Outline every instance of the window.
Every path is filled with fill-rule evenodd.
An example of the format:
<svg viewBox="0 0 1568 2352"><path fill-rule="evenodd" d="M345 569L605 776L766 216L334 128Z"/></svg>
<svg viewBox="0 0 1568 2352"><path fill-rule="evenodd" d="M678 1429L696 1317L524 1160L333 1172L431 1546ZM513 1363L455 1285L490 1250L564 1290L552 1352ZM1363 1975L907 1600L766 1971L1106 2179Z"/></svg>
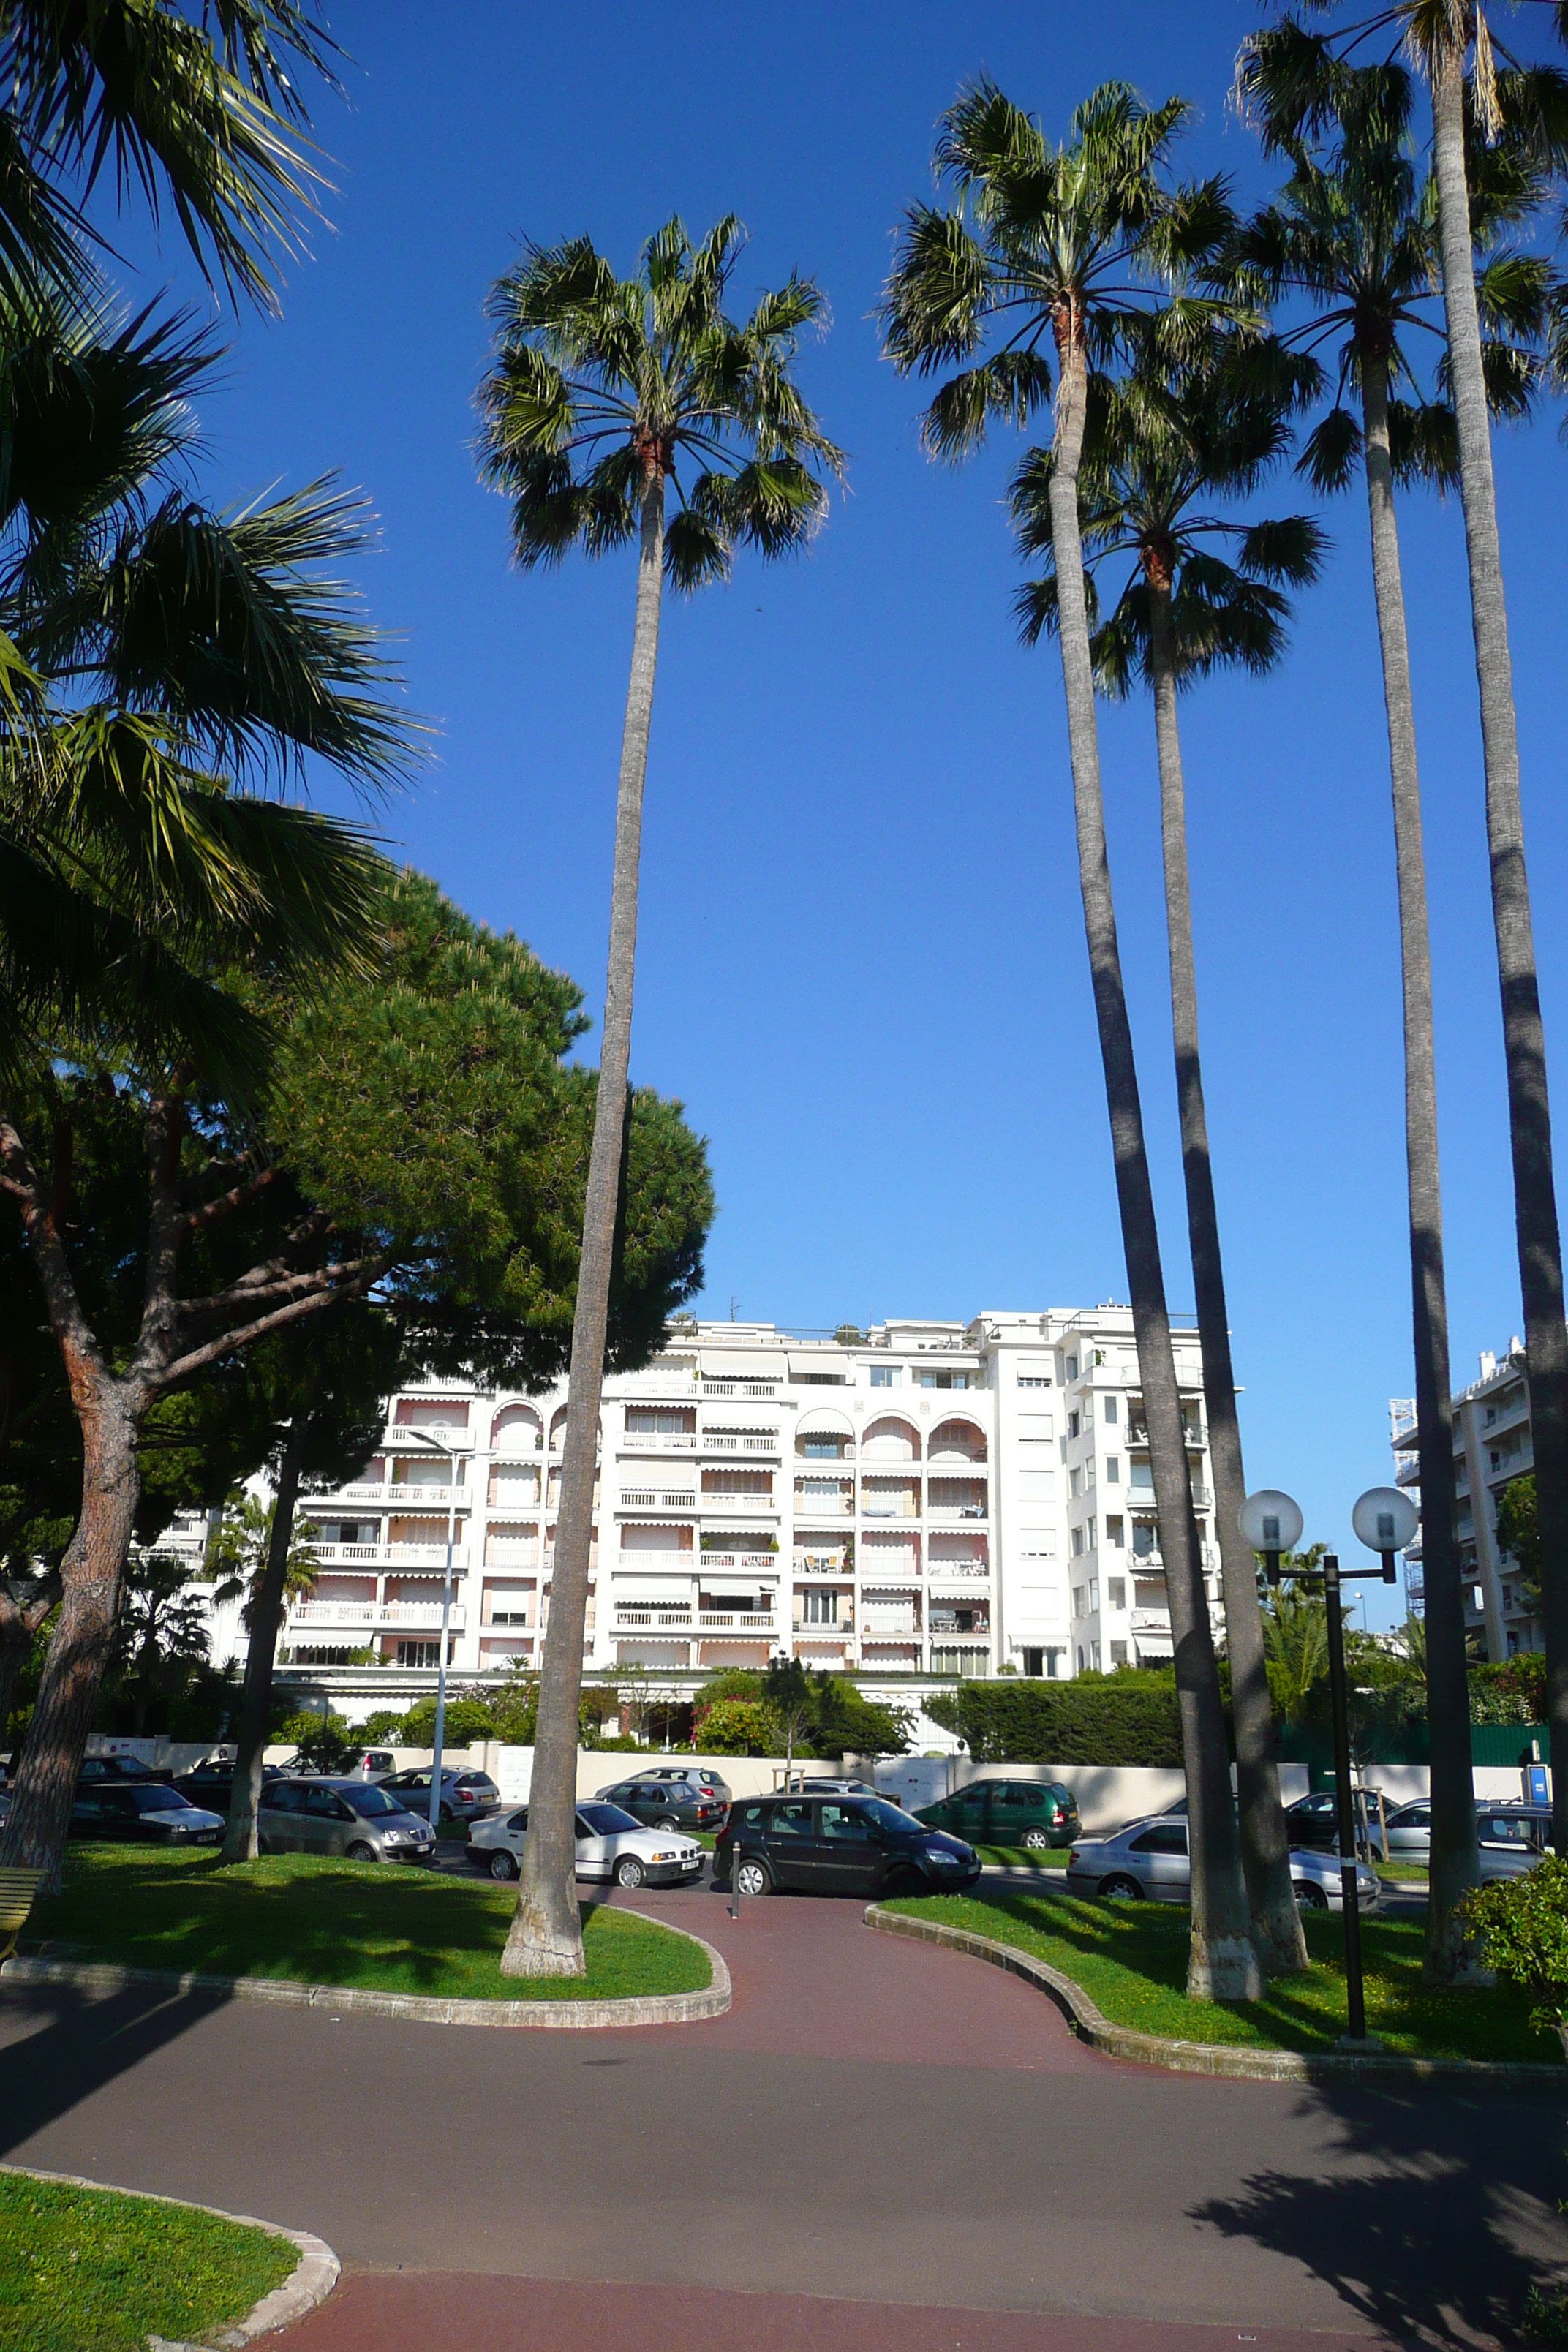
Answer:
<svg viewBox="0 0 1568 2352"><path fill-rule="evenodd" d="M1069 1494L1075 1497L1082 1492L1082 1475L1080 1467L1074 1465L1069 1472Z"/></svg>
<svg viewBox="0 0 1568 2352"><path fill-rule="evenodd" d="M1097 1535L1095 1519L1091 1518L1086 1522L1086 1545L1089 1550L1096 1549Z"/></svg>
<svg viewBox="0 0 1568 2352"><path fill-rule="evenodd" d="M1115 1395L1106 1395L1103 1401L1103 1419L1107 1424L1115 1425L1119 1419L1119 1410L1118 1400Z"/></svg>
<svg viewBox="0 0 1568 2352"><path fill-rule="evenodd" d="M808 1802L774 1804L769 1827L772 1835L795 1838L811 1838L815 1833L812 1805Z"/></svg>
<svg viewBox="0 0 1568 2352"><path fill-rule="evenodd" d="M1108 1607L1113 1611L1121 1611L1126 1607L1125 1590L1125 1580L1121 1578L1110 1578L1107 1581Z"/></svg>
<svg viewBox="0 0 1568 2352"><path fill-rule="evenodd" d="M1124 1519L1119 1515L1110 1515L1105 1521L1105 1541L1108 1548L1124 1549Z"/></svg>
<svg viewBox="0 0 1568 2352"><path fill-rule="evenodd" d="M1074 1527L1071 1532L1071 1549L1074 1557L1081 1557L1084 1549L1084 1540L1082 1527Z"/></svg>
<svg viewBox="0 0 1568 2352"><path fill-rule="evenodd" d="M1080 1413L1075 1410L1070 1412L1068 1416L1068 1434L1069 1439L1077 1439L1080 1433Z"/></svg>
<svg viewBox="0 0 1568 2352"><path fill-rule="evenodd" d="M804 1457L815 1459L840 1459L842 1441L835 1435L809 1434L802 1438L801 1452Z"/></svg>
<svg viewBox="0 0 1568 2352"><path fill-rule="evenodd" d="M1187 1832L1185 1824L1177 1822L1154 1823L1131 1843L1129 1851L1133 1853L1172 1855L1185 1855L1187 1852Z"/></svg>
<svg viewBox="0 0 1568 2352"><path fill-rule="evenodd" d="M1075 1356L1068 1356L1066 1360L1066 1377L1069 1382L1077 1381L1079 1375L1079 1359Z"/></svg>
<svg viewBox="0 0 1568 2352"><path fill-rule="evenodd" d="M1120 1457L1111 1454L1105 1458L1105 1475L1108 1484L1120 1484Z"/></svg>
<svg viewBox="0 0 1568 2352"><path fill-rule="evenodd" d="M820 1835L826 1840L868 1843L879 1843L879 1832L868 1812L860 1809L834 1804L826 1804L821 1809Z"/></svg>
<svg viewBox="0 0 1568 2352"><path fill-rule="evenodd" d="M978 1385L978 1376L963 1371L922 1370L919 1373L919 1384L925 1389L946 1390L967 1390L972 1384Z"/></svg>
<svg viewBox="0 0 1568 2352"><path fill-rule="evenodd" d="M438 1640L398 1640L396 1646L396 1663L399 1667L437 1668L440 1663L440 1643Z"/></svg>
<svg viewBox="0 0 1568 2352"><path fill-rule="evenodd" d="M1128 1665L1129 1661L1129 1644L1124 1641L1112 1640L1110 1645L1110 1663L1113 1667Z"/></svg>
<svg viewBox="0 0 1568 2352"><path fill-rule="evenodd" d="M658 1433L674 1434L695 1433L695 1408L627 1406L626 1415L626 1426L628 1433Z"/></svg>
<svg viewBox="0 0 1568 2352"><path fill-rule="evenodd" d="M837 1591L808 1591L804 1596L803 1622L809 1624L835 1625L837 1620L838 1595Z"/></svg>
<svg viewBox="0 0 1568 2352"><path fill-rule="evenodd" d="M871 1366L869 1372L869 1385L875 1388L889 1388L901 1384L902 1368L895 1366Z"/></svg>
<svg viewBox="0 0 1568 2352"><path fill-rule="evenodd" d="M1146 1559L1152 1557L1157 1548L1156 1542L1157 1529L1153 1523L1135 1521L1133 1528L1133 1552L1136 1559Z"/></svg>
<svg viewBox="0 0 1568 2352"><path fill-rule="evenodd" d="M1041 1648L1026 1646L1022 1653L1022 1670L1025 1677L1038 1678L1042 1675L1044 1653Z"/></svg>
<svg viewBox="0 0 1568 2352"><path fill-rule="evenodd" d="M1048 1375L1019 1373L1016 1377L1016 1385L1022 1389L1050 1389L1054 1383Z"/></svg>

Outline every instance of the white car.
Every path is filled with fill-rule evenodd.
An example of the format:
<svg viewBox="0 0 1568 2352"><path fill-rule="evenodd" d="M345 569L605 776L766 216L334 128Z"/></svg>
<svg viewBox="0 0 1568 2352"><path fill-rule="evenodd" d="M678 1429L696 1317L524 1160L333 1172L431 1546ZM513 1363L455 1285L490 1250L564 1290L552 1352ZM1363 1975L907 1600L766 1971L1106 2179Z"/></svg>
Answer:
<svg viewBox="0 0 1568 2352"><path fill-rule="evenodd" d="M682 1832L648 1829L618 1806L595 1801L578 1805L576 1815L576 1874L579 1878L616 1883L623 1886L691 1884L700 1875L705 1857L703 1847ZM469 1856L494 1879L504 1881L517 1878L528 1826L528 1807L503 1809L472 1824L468 1843Z"/></svg>

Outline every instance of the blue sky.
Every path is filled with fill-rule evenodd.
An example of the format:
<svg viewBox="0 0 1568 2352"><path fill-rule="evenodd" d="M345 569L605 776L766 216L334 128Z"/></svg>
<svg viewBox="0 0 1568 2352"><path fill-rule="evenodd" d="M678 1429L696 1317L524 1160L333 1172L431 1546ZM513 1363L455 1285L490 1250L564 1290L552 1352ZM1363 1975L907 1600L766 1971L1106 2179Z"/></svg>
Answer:
<svg viewBox="0 0 1568 2352"><path fill-rule="evenodd" d="M483 298L519 239L588 232L620 268L672 211L699 232L732 209L751 230L738 299L801 267L827 290L834 326L799 363L826 427L849 451L848 489L809 556L666 609L647 801L633 1075L682 1098L710 1143L719 1201L703 1307L797 1326L1123 1297L1125 1283L1077 890L1065 729L1055 652L1021 650L1009 616L1017 572L1000 498L1016 446L945 474L920 454L917 392L879 361L871 313L902 205L927 190L932 124L961 82L984 68L1058 133L1078 99L1108 76L1195 101L1183 170L1230 172L1249 198L1269 179L1225 98L1250 5L885 5L752 10L635 36L626 11L590 4L556 16L496 1L431 14L361 4L334 9L352 102L317 110L337 189L312 259L289 272L282 320L237 323L228 391L205 414L214 485L226 495L337 469L374 501L383 538L359 575L373 616L399 634L411 702L439 728L435 767L381 819L387 836L479 919L515 929L597 999L602 986L615 776L632 607L629 558L523 578L508 568L504 508L474 480L472 394L486 355ZM1294 1489L1315 1535L1354 1555L1350 1502L1388 1474L1386 1399L1411 1387L1393 845L1363 507L1347 499L1325 512L1335 550L1274 681L1212 684L1185 701L1184 725L1205 1066L1250 1482ZM1412 499L1402 517L1429 852L1455 1381L1520 1327L1478 731L1458 504ZM1559 919L1568 853L1560 717L1567 458L1551 417L1499 439L1499 477L1542 989L1568 1152L1568 938ZM1173 1308L1191 1308L1169 1041L1151 714L1142 700L1100 718L1113 871ZM147 266L188 293L193 274L172 247Z"/></svg>

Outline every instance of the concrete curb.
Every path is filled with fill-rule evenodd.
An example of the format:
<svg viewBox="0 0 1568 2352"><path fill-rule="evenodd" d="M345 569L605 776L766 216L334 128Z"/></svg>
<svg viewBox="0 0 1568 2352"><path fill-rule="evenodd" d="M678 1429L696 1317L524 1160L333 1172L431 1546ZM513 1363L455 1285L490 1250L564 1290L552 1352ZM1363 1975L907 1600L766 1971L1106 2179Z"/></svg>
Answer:
<svg viewBox="0 0 1568 2352"><path fill-rule="evenodd" d="M244 2319L221 2331L201 2346L153 2336L149 2338L150 2352L212 2352L212 2347L242 2347L262 2335L292 2324L326 2299L338 2281L341 2266L333 2251L319 2237L251 2216L236 2214L212 2206L30 2167L0 2162L0 2173L130 2197L207 2214L288 2240L298 2250L300 2260L289 2278L259 2301Z"/></svg>
<svg viewBox="0 0 1568 2352"><path fill-rule="evenodd" d="M1023 1979L1046 1993L1065 2014L1076 2036L1104 2054L1180 2073L1254 2081L1404 2084L1427 2081L1466 2081L1477 2085L1552 2085L1568 2094L1568 2068L1538 2062L1484 2062L1458 2059L1417 2059L1396 2055L1311 2054L1195 2042L1163 2037L1120 2026L1108 2020L1079 1984L1047 1964L998 1940L912 1915L890 1913L873 1903L863 1915L868 1927L934 1943L976 1957Z"/></svg>
<svg viewBox="0 0 1568 2352"><path fill-rule="evenodd" d="M732 2006L731 1982L724 1958L706 1940L658 1920L649 1922L698 1945L709 1959L712 1976L709 1987L694 1992L584 2000L514 2000L430 1998L282 1979L245 1978L39 1958L11 1959L0 1967L0 1985L59 1983L107 1997L142 1984L172 1993L208 1992L280 2005L397 2018L437 2024L504 2029L589 2030L690 2022L721 2015Z"/></svg>

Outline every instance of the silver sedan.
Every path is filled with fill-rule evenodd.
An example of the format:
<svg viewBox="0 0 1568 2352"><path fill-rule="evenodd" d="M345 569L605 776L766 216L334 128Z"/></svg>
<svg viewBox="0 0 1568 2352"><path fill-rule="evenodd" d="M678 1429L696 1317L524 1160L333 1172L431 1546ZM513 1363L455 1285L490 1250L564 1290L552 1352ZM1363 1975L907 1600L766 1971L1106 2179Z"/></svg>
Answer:
<svg viewBox="0 0 1568 2352"><path fill-rule="evenodd" d="M1068 1892L1080 1896L1114 1900L1143 1900L1186 1904L1191 1895L1186 1821L1165 1816L1131 1823L1109 1838L1079 1842L1070 1851L1066 1876ZM1289 1857L1298 1906L1307 1911L1342 1908L1341 1865L1336 1854L1293 1847ZM1369 1866L1356 1864L1357 1906L1363 1913L1378 1908L1380 1883Z"/></svg>

